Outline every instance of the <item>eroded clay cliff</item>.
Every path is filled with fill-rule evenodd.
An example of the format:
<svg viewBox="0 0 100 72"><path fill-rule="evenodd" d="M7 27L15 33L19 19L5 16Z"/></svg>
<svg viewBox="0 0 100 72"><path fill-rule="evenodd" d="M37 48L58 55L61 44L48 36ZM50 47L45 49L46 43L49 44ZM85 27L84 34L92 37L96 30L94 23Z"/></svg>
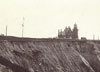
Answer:
<svg viewBox="0 0 100 72"><path fill-rule="evenodd" d="M30 41L25 41L3 40L1 41L0 42L0 68L1 72L4 72L5 69L9 71L7 72L100 72L100 44L99 42L91 41L83 41L79 40L79 41L56 40L48 40Z"/></svg>

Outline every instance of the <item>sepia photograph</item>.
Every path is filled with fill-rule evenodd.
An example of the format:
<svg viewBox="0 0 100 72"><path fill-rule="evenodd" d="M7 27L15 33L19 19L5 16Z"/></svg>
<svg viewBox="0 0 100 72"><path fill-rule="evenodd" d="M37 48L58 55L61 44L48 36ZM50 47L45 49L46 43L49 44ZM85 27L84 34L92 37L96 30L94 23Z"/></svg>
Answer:
<svg viewBox="0 0 100 72"><path fill-rule="evenodd" d="M100 19L100 0L0 0L0 72L100 72Z"/></svg>

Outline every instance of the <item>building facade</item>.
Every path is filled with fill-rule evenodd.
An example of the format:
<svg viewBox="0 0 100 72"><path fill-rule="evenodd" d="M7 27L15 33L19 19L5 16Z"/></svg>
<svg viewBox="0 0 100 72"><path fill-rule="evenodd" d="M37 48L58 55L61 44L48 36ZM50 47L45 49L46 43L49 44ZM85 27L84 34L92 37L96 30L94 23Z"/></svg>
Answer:
<svg viewBox="0 0 100 72"><path fill-rule="evenodd" d="M78 39L78 31L77 24L74 24L74 28L72 29L69 27L67 27L63 30L65 31L59 30L58 31L58 38L62 38L73 39Z"/></svg>

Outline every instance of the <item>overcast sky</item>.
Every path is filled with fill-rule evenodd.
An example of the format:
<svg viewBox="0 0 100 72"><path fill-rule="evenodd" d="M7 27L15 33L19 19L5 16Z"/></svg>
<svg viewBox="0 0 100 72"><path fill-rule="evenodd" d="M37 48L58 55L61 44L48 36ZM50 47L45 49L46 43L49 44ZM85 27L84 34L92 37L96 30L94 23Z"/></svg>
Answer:
<svg viewBox="0 0 100 72"><path fill-rule="evenodd" d="M100 37L100 0L0 0L0 35L1 33L5 34L6 24L8 27L8 35L18 36L21 37L21 28L23 21L23 17L25 17L24 26L24 36L27 37L40 37L38 38L45 37L56 37L58 32L58 29L63 29L67 26L70 26L72 29L75 22L76 22L78 26L79 32L79 37L87 37L89 39L93 39L93 34L95 35L95 39L99 39L97 38Z"/></svg>

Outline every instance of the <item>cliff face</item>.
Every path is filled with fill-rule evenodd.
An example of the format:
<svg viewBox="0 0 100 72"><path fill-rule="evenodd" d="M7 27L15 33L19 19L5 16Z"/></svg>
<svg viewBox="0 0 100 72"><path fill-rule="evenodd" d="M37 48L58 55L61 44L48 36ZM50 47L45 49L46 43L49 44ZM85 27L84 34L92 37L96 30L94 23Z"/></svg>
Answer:
<svg viewBox="0 0 100 72"><path fill-rule="evenodd" d="M78 42L76 41L73 42L69 41L9 41L5 40L0 42L0 68L1 72L5 72L3 71L5 68L8 69L8 72L100 72L100 44L99 42L87 41Z"/></svg>

